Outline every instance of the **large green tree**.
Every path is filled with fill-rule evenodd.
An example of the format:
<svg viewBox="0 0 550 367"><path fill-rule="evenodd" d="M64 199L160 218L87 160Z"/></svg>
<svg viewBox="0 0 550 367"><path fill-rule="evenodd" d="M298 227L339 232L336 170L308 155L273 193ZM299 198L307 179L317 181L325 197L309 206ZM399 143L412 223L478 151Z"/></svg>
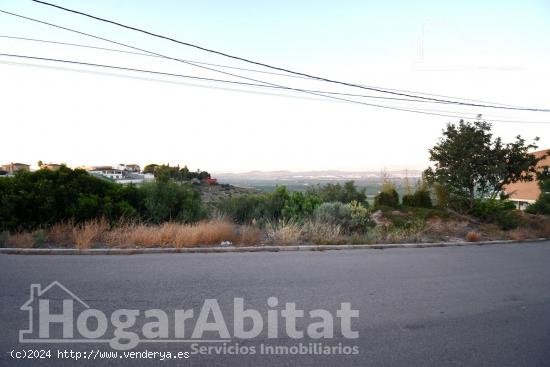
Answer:
<svg viewBox="0 0 550 367"><path fill-rule="evenodd" d="M503 143L500 137L494 138L491 131L492 125L484 121L468 122L461 120L458 124L448 123L439 142L429 150L430 160L434 162L434 168L428 168L425 172L425 176L429 181L438 183L446 189L451 199L451 204L460 209L472 209L475 199L488 197L495 198L501 193L505 185L519 181L532 181L536 171L536 165L541 160L528 152L537 148L538 137L529 145L519 134L512 143Z"/></svg>

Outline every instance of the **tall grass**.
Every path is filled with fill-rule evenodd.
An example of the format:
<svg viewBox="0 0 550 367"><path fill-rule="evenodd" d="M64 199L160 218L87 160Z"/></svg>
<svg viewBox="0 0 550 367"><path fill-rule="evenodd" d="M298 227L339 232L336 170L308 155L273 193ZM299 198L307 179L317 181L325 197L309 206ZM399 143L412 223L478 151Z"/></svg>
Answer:
<svg viewBox="0 0 550 367"><path fill-rule="evenodd" d="M312 220L305 223L303 227L303 237L305 241L311 242L315 244L334 244L338 243L345 242L345 237L344 237L342 228L339 224L327 223L316 220Z"/></svg>
<svg viewBox="0 0 550 367"><path fill-rule="evenodd" d="M213 221L207 222L205 221L194 224L182 224L171 222L158 225L148 225L128 223L123 225L116 226L112 230L105 234L104 239L107 244L114 246L124 246L135 245L147 247L175 247L179 248L200 245L207 245L220 244L221 242L228 241L235 243L239 241L239 237L234 225L228 222L218 221Z"/></svg>
<svg viewBox="0 0 550 367"><path fill-rule="evenodd" d="M303 229L301 225L293 221L285 221L281 220L277 222L268 222L265 228L268 241L276 245L287 245L297 243L299 242L302 235L302 231Z"/></svg>
<svg viewBox="0 0 550 367"><path fill-rule="evenodd" d="M109 228L109 224L104 218L100 218L102 219L96 220L88 221L84 223L77 225L73 228L73 236L75 243L76 247L80 249L89 249L92 245L94 241L100 240L102 236Z"/></svg>
<svg viewBox="0 0 550 367"><path fill-rule="evenodd" d="M12 234L7 238L5 243L7 247L20 248L29 248L33 247L34 241L33 235L31 233L25 232L23 233L16 233Z"/></svg>

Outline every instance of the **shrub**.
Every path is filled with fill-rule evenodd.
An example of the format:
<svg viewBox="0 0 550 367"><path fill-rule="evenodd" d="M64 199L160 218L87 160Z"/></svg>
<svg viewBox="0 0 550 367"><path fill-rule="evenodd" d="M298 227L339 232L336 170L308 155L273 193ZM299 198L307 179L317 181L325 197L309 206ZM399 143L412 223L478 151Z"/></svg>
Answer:
<svg viewBox="0 0 550 367"><path fill-rule="evenodd" d="M217 205L218 211L232 220L238 223L251 223L254 221L259 221L268 216L267 194L249 194L230 198L220 201Z"/></svg>
<svg viewBox="0 0 550 367"><path fill-rule="evenodd" d="M347 204L350 210L351 219L349 227L347 228L349 231L362 233L366 231L370 227L374 227L375 225L374 221L371 218L370 211L364 206L360 203L356 201L352 201L351 203Z"/></svg>
<svg viewBox="0 0 550 367"><path fill-rule="evenodd" d="M280 219L287 221L291 220L301 222L306 218L311 216L316 207L321 203L320 199L315 193L309 192L304 193L298 192L289 193L285 186L277 186L276 190L270 193L241 195L223 200L217 203L216 209L234 221L241 224L248 224L254 222L264 224L269 221L277 221Z"/></svg>
<svg viewBox="0 0 550 367"><path fill-rule="evenodd" d="M391 191L383 191L377 194L375 197L374 201L375 207L380 207L384 206L392 208L397 208L399 204L399 196L396 190L392 189Z"/></svg>
<svg viewBox="0 0 550 367"><path fill-rule="evenodd" d="M304 194L300 192L292 192L289 196L288 200L285 203L282 210L282 218L286 220L293 220L302 221L306 218L311 216L316 208L321 204L321 200L319 196L311 192L307 192Z"/></svg>
<svg viewBox="0 0 550 367"><path fill-rule="evenodd" d="M345 204L338 202L328 202L320 205L314 212L314 218L319 222L330 224L338 224L343 225L345 228L351 220L351 208Z"/></svg>
<svg viewBox="0 0 550 367"><path fill-rule="evenodd" d="M502 229L507 230L517 228L522 222L521 216L519 214L515 209L515 204L507 200L485 199L487 200L479 199L475 199L473 207L471 211L472 215L486 222L498 224Z"/></svg>
<svg viewBox="0 0 550 367"><path fill-rule="evenodd" d="M313 217L316 222L320 223L324 223L328 225L335 225L340 226L341 230L346 233L360 232L361 233L365 232L368 228L368 227L375 226L370 217L370 211L361 204L353 200L351 203L347 204L336 202L324 203L315 209Z"/></svg>
<svg viewBox="0 0 550 367"><path fill-rule="evenodd" d="M37 230L32 233L33 239L33 247L38 248L43 246L47 239L47 237L45 231L42 229L38 229L40 230Z"/></svg>
<svg viewBox="0 0 550 367"><path fill-rule="evenodd" d="M425 225L424 221L416 219L409 219L406 223L399 226L394 225L384 226L377 226L372 233L372 240L376 242L398 243L409 242L420 242L422 239L422 235Z"/></svg>
<svg viewBox="0 0 550 367"><path fill-rule="evenodd" d="M546 178L547 173L540 175L539 180L539 185L541 190L541 194L536 202L527 207L526 212L533 214L537 214L550 215L550 178Z"/></svg>
<svg viewBox="0 0 550 367"><path fill-rule="evenodd" d="M481 239L481 235L479 232L475 231L469 231L466 235L466 240L469 242L477 242Z"/></svg>
<svg viewBox="0 0 550 367"><path fill-rule="evenodd" d="M206 216L206 212L202 205L201 201L200 194L196 191L188 184L169 181L161 181L157 182L143 184L139 189L143 197L143 205L144 209L143 216L146 221L153 223L159 223L169 221L175 221L187 223L198 221Z"/></svg>
<svg viewBox="0 0 550 367"><path fill-rule="evenodd" d="M432 208L432 203L430 193L427 189L417 189L414 194L404 195L402 199L403 206L413 207L424 208Z"/></svg>
<svg viewBox="0 0 550 367"><path fill-rule="evenodd" d="M7 241L9 236L9 232L7 231L0 231L0 248L6 247L5 246L5 245Z"/></svg>
<svg viewBox="0 0 550 367"><path fill-rule="evenodd" d="M365 188L359 189L356 187L354 181L347 181L342 185L329 183L323 186L319 185L308 189L308 193L319 198L321 202L336 202L349 203L353 201L356 201L368 207L368 203L366 199Z"/></svg>

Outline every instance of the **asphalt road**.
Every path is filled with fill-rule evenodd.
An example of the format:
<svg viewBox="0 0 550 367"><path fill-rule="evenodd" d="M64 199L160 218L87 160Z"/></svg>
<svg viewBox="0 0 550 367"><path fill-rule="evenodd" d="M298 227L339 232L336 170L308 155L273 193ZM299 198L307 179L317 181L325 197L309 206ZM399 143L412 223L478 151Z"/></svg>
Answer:
<svg viewBox="0 0 550 367"><path fill-rule="evenodd" d="M538 366L550 366L550 242L523 244L413 249L360 250L320 252L140 255L124 256L34 256L0 255L0 349L2 366L53 366L94 365L117 366L280 366ZM39 283L44 287L56 279L91 307L109 315L117 309L160 309L166 311L193 308L197 314L205 299L218 299L223 315L232 315L234 297L244 298L245 308L254 308L266 314L268 297L276 296L280 306L287 302L295 302L297 307L306 310L323 308L334 313L342 302L350 302L353 309L359 309L359 317L352 321L351 328L359 333L359 339L344 339L336 326L334 338L320 340L307 339L296 340L283 335L284 326L279 322L279 339L268 339L265 330L256 338L247 341L234 338L229 344L249 348L263 343L290 347L300 343L322 342L324 346L358 347L358 354L314 355L218 355L192 355L187 359L158 360L146 359L86 360L57 359L57 350L89 351L112 351L107 344L19 344L18 331L28 327L28 312L19 309L29 298L30 283ZM173 353L191 351L190 343L148 343L139 345L134 351L160 351ZM12 359L9 352L30 349L52 350L52 357L43 359ZM305 318L296 324L302 331L309 323Z"/></svg>

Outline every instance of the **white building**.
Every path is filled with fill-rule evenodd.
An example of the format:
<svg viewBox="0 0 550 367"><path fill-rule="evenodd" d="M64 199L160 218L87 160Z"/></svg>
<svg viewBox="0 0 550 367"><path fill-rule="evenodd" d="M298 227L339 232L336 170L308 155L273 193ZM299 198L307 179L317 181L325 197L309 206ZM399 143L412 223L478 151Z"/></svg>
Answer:
<svg viewBox="0 0 550 367"><path fill-rule="evenodd" d="M148 173L144 174L140 173L140 169L139 165L133 164L120 164L115 167L109 166L100 166L88 167L87 170L92 175L108 179L120 184L139 184L150 181L154 181L154 175Z"/></svg>

